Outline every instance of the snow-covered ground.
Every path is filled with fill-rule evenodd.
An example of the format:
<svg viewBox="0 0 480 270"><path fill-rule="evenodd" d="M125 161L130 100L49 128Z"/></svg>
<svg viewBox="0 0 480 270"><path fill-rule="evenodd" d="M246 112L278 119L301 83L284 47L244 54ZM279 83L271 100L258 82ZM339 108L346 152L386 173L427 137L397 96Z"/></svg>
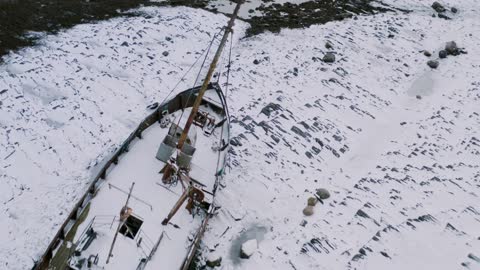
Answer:
<svg viewBox="0 0 480 270"><path fill-rule="evenodd" d="M217 200L222 207L206 232L203 252L206 257L209 249L222 256L222 269L480 269L480 243L480 22L477 15L480 10L480 1L449 2L460 10L451 20L432 18L431 2L402 0L390 4L414 10L408 14L383 14L270 34L235 41L229 99L235 145L231 151L230 166ZM124 140L139 120L148 114L147 105L164 98L227 20L225 16L187 8L145 8L143 17L120 18L96 24L79 25L58 35L45 38L40 46L8 55L0 69L0 269L28 269L41 254L69 210L86 188L95 165ZM455 40L469 54L441 59L439 69L431 71L421 50L436 52L449 40ZM304 217L301 211L316 188L328 188L332 197L315 206L314 216ZM241 242L257 237L259 247L250 259L238 259ZM329 65L320 60L326 51L334 51L338 61ZM240 38L248 25L238 21L234 38ZM177 90L190 88L195 75L194 71ZM334 48L327 50L324 45L328 39Z"/></svg>

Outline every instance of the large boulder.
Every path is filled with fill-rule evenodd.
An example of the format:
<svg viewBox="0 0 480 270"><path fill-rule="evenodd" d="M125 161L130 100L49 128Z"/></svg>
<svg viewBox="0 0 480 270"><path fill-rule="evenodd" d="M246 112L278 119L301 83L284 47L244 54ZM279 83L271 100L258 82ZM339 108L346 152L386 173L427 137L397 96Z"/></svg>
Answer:
<svg viewBox="0 0 480 270"><path fill-rule="evenodd" d="M243 243L241 247L240 254L240 258L247 259L251 257L254 254L258 247L258 243L256 239L252 239Z"/></svg>

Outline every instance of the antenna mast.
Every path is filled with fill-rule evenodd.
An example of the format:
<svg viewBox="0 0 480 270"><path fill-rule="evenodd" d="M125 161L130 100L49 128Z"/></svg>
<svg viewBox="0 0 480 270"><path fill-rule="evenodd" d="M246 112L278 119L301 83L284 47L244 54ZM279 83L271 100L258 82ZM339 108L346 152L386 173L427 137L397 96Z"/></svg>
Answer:
<svg viewBox="0 0 480 270"><path fill-rule="evenodd" d="M190 128L197 113L205 92L207 89L214 72L217 64L228 38L228 36L233 30L234 22L238 15L239 10L244 0L239 0L234 10L226 28L222 39L211 64L210 65L208 72L200 90L193 106L190 114L177 145L177 149L182 149Z"/></svg>

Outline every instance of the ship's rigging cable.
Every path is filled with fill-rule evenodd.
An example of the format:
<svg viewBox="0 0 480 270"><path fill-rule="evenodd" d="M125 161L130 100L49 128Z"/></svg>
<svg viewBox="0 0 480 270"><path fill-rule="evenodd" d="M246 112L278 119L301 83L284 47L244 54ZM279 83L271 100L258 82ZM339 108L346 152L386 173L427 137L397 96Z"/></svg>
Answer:
<svg viewBox="0 0 480 270"><path fill-rule="evenodd" d="M214 42L223 30L224 28L223 26L222 28L219 32L215 34L207 49L207 52L205 56L199 71L197 74L196 78L193 85L193 89L195 87L200 76L204 66L207 59L212 46ZM183 116L185 111L185 109L189 102L191 98L193 92L190 92L190 93L185 104L182 109L182 112L179 118L178 117L177 127L178 127Z"/></svg>
<svg viewBox="0 0 480 270"><path fill-rule="evenodd" d="M225 101L226 101L228 97L229 81L230 72L231 66L231 59L233 43L233 33L232 31L231 36L230 45L228 59L227 71L227 75L225 91ZM228 107L225 108L228 110Z"/></svg>
<svg viewBox="0 0 480 270"><path fill-rule="evenodd" d="M215 39L219 34L221 31L219 33L215 34L212 41L209 46L209 49L202 52L200 56L196 58L194 62L189 68L183 75L175 85L170 91L160 104L163 104L168 98L177 88L180 84L180 83L184 81L185 78L202 57L205 53L206 51L208 55L208 53L212 44ZM202 67L202 69L206 58L206 57L205 57ZM197 78L198 80L198 75Z"/></svg>

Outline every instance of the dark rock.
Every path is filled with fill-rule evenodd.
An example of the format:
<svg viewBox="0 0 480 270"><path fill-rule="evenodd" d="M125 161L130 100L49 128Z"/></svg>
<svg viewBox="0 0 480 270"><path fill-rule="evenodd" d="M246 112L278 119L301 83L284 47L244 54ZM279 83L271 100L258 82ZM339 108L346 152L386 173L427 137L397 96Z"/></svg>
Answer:
<svg viewBox="0 0 480 270"><path fill-rule="evenodd" d="M468 255L468 259L469 258L477 262L478 263L480 263L480 257L475 256L473 253L469 253Z"/></svg>
<svg viewBox="0 0 480 270"><path fill-rule="evenodd" d="M129 46L128 41L127 43L126 41L122 43L121 46L128 47Z"/></svg>
<svg viewBox="0 0 480 270"><path fill-rule="evenodd" d="M230 144L233 146L242 146L242 144L239 139L238 137L235 137L230 140Z"/></svg>
<svg viewBox="0 0 480 270"><path fill-rule="evenodd" d="M328 199L330 196L330 195L329 191L323 188L320 188L316 190L316 195L322 200Z"/></svg>
<svg viewBox="0 0 480 270"><path fill-rule="evenodd" d="M222 258L223 257L217 256L210 256L210 257L206 259L206 264L207 266L212 268L216 267L221 266Z"/></svg>
<svg viewBox="0 0 480 270"><path fill-rule="evenodd" d="M310 134L306 132L304 132L297 127L296 126L292 126L291 131L292 131L298 135L304 138L310 137Z"/></svg>
<svg viewBox="0 0 480 270"><path fill-rule="evenodd" d="M451 10L452 13L457 13L458 11L458 9L454 7L452 7Z"/></svg>
<svg viewBox="0 0 480 270"><path fill-rule="evenodd" d="M445 46L445 50L448 54L453 55L458 55L459 53L459 49L455 41L449 41L451 42L447 42Z"/></svg>
<svg viewBox="0 0 480 270"><path fill-rule="evenodd" d="M438 17L446 20L451 20L451 18L443 14L438 14Z"/></svg>
<svg viewBox="0 0 480 270"><path fill-rule="evenodd" d="M427 62L427 64L430 68L434 69L438 68L439 64L439 62L435 60L431 60Z"/></svg>
<svg viewBox="0 0 480 270"><path fill-rule="evenodd" d="M329 49L333 49L333 46L331 42L329 41L327 41L325 45L325 48Z"/></svg>
<svg viewBox="0 0 480 270"><path fill-rule="evenodd" d="M323 62L327 63L331 63L335 62L336 58L335 59L335 54L331 53L333 52L329 52L327 53L326 53L322 60L323 60Z"/></svg>
<svg viewBox="0 0 480 270"><path fill-rule="evenodd" d="M421 95L416 95L417 100L418 99L422 99Z"/></svg>
<svg viewBox="0 0 480 270"><path fill-rule="evenodd" d="M266 114L264 115L269 116L273 113L272 112L278 111L276 110L281 110L282 108L279 104L273 103L269 103L268 105L264 107L261 111L261 113Z"/></svg>
<svg viewBox="0 0 480 270"><path fill-rule="evenodd" d="M382 251L380 252L381 254L382 255L387 258L391 258L386 252Z"/></svg>
<svg viewBox="0 0 480 270"><path fill-rule="evenodd" d="M439 53L439 57L442 59L446 58L448 54L446 50L440 50Z"/></svg>
<svg viewBox="0 0 480 270"><path fill-rule="evenodd" d="M255 59L253 62L253 64L257 65L261 62L259 60Z"/></svg>
<svg viewBox="0 0 480 270"><path fill-rule="evenodd" d="M356 216L359 216L365 218L370 218L370 216L362 210L360 209L359 209L356 214Z"/></svg>
<svg viewBox="0 0 480 270"><path fill-rule="evenodd" d="M445 12L446 10L446 8L438 2L435 2L432 4L432 8L439 13Z"/></svg>
<svg viewBox="0 0 480 270"><path fill-rule="evenodd" d="M147 108L151 110L156 109L159 105L159 103L157 102L154 103L147 106Z"/></svg>
<svg viewBox="0 0 480 270"><path fill-rule="evenodd" d="M423 54L428 57L432 56L432 54L428 51L424 51Z"/></svg>
<svg viewBox="0 0 480 270"><path fill-rule="evenodd" d="M169 52L167 51L165 51L161 54L166 57L167 56L169 55Z"/></svg>

